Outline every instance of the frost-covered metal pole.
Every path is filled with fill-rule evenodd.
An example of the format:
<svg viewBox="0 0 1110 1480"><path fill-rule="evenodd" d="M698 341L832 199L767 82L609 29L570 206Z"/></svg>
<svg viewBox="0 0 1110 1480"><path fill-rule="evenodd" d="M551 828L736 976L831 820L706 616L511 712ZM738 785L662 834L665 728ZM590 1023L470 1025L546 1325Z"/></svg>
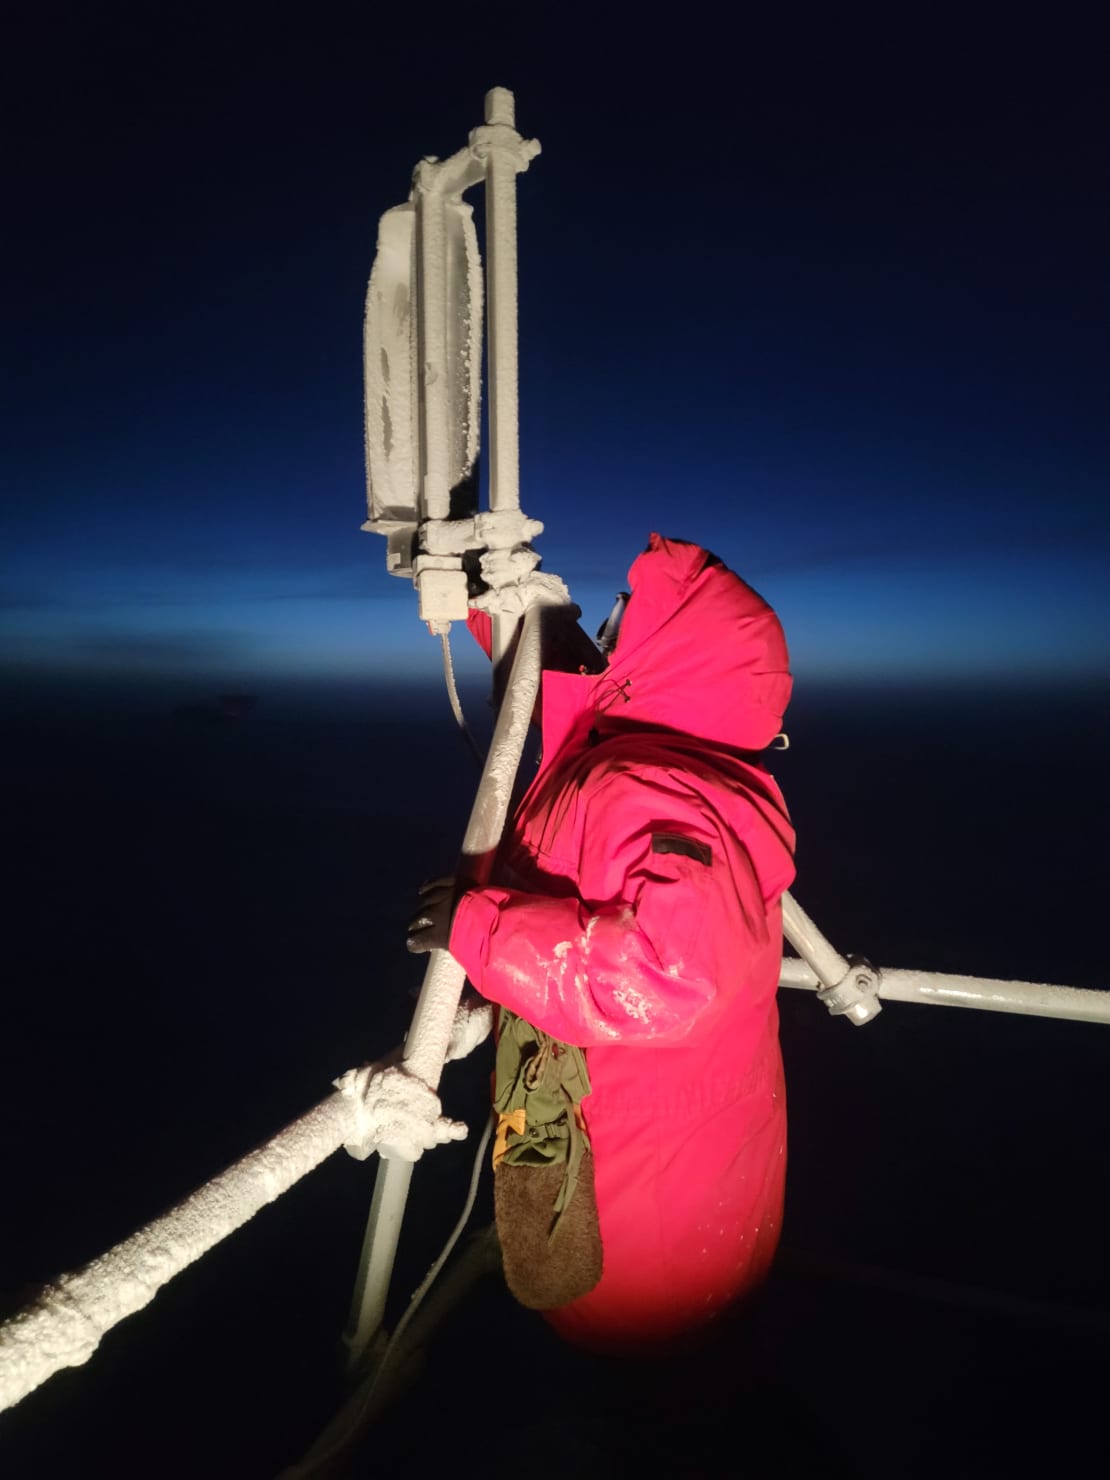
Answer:
<svg viewBox="0 0 1110 1480"><path fill-rule="evenodd" d="M501 707L463 842L463 864L470 882L483 882L505 828L514 783L540 685L542 608L537 606L526 613L506 695ZM381 1326L412 1172L412 1163L382 1159L378 1169L346 1335L352 1365L358 1361ZM446 951L434 951L431 957L405 1046L404 1067L434 1089L438 1086L454 1016L465 981L465 972Z"/></svg>
<svg viewBox="0 0 1110 1480"><path fill-rule="evenodd" d="M435 166L424 161L415 172L417 302L420 308L417 320L420 416L420 471L425 518L447 520L450 512L450 451L452 430L447 358L447 239L445 198L433 181Z"/></svg>
<svg viewBox="0 0 1110 1480"><path fill-rule="evenodd" d="M783 959L779 986L813 990L833 1015L843 1015L858 1026L870 1021L881 1011L882 1000L976 1008L984 1010L1094 1022L1110 1022L1110 992L1034 983L997 980L892 968L877 968L858 958L847 959L836 950L789 892L782 898L783 932L802 960Z"/></svg>
<svg viewBox="0 0 1110 1480"><path fill-rule="evenodd" d="M1066 986L980 978L896 968L874 969L878 997L884 1001L948 1006L1086 1022L1110 1024L1110 991L1077 988ZM787 958L782 961L780 980L781 987L821 990L823 985L813 968L803 960Z"/></svg>
<svg viewBox="0 0 1110 1480"><path fill-rule="evenodd" d="M364 346L368 513L365 528L388 538L387 570L415 580L421 618L439 633L467 615L468 583L463 556L479 551L482 577L493 591L521 583L539 561L528 547L543 525L521 514L519 484L516 177L541 150L538 141L523 139L514 128L514 96L502 87L486 94L483 125L471 130L467 146L445 160L426 158L416 167L410 201L383 214L367 297ZM489 300L488 410L490 427L489 508L479 512L470 507L477 461L483 302ZM467 189L484 181L486 193L488 283L484 290L471 208L462 198ZM493 650L495 669L510 650L520 609L495 616Z"/></svg>
<svg viewBox="0 0 1110 1480"><path fill-rule="evenodd" d="M363 1142L374 1133L375 1122L362 1100L367 1074L355 1070L340 1080L337 1092L174 1207L101 1256L46 1286L32 1303L0 1326L0 1409L13 1406L58 1370L86 1363L110 1328L149 1303L161 1287L286 1191L342 1146Z"/></svg>
<svg viewBox="0 0 1110 1480"><path fill-rule="evenodd" d="M471 131L467 147L445 160L424 159L415 171L411 202L384 215L368 293L365 349L369 528L388 537L387 569L414 576L421 617L440 635L469 612L465 554L477 551L492 624L492 656L499 693L522 614L534 600L566 602L568 594L557 578L534 574L539 561L529 543L544 527L520 511L518 383L516 179L541 148L516 132L513 93L496 87L486 94L483 125ZM539 681L539 619L522 632L512 674L464 844L464 856L476 862L491 856L500 839ZM346 1334L352 1361L357 1360L381 1325L411 1174L411 1164L387 1159L379 1167ZM464 975L447 953L433 951L406 1045L405 1068L428 1085L437 1086ZM476 462L482 300L488 304L489 509L452 518L451 488L472 478ZM460 197L480 181L486 190L486 284L483 292L470 210ZM409 388L416 386L414 414Z"/></svg>
<svg viewBox="0 0 1110 1480"><path fill-rule="evenodd" d="M870 1022L881 1010L873 969L865 963L849 960L840 955L792 895L788 892L782 896L782 926L784 935L811 970L819 998L833 1015L844 1015L856 1026Z"/></svg>
<svg viewBox="0 0 1110 1480"><path fill-rule="evenodd" d="M520 508L519 449L517 240L516 205L516 181L523 141L515 128L515 102L510 90L494 87L485 97L485 127L477 132L478 146L486 156L486 244L488 329L489 506L492 511Z"/></svg>
<svg viewBox="0 0 1110 1480"><path fill-rule="evenodd" d="M485 94L485 126L474 132L473 147L485 159L486 283L488 338L487 367L489 440L489 509L494 514L520 510L518 279L516 177L534 155L534 145L526 143L515 129L515 99L510 90L498 87ZM495 672L509 651L518 620L509 614L494 614L492 637L492 660Z"/></svg>

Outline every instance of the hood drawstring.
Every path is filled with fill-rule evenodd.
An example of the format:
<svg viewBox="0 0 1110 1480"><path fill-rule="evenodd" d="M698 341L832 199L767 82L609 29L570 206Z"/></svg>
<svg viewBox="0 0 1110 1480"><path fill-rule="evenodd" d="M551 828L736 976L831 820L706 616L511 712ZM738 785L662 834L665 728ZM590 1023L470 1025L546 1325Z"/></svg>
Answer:
<svg viewBox="0 0 1110 1480"><path fill-rule="evenodd" d="M595 705L596 712L600 714L606 712L619 696L626 703L631 701L630 691L632 682L631 677L619 682L614 679L609 679L603 692L599 695Z"/></svg>

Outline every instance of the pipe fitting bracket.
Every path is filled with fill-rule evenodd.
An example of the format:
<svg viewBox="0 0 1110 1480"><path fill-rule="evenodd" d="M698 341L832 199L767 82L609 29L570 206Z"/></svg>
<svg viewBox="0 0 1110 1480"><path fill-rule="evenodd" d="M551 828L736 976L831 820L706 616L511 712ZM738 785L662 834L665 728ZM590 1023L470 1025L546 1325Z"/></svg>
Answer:
<svg viewBox="0 0 1110 1480"><path fill-rule="evenodd" d="M817 998L833 1016L846 1016L855 1026L862 1026L878 1015L882 1008L879 996L881 972L862 956L849 956L850 970L840 982L817 991Z"/></svg>

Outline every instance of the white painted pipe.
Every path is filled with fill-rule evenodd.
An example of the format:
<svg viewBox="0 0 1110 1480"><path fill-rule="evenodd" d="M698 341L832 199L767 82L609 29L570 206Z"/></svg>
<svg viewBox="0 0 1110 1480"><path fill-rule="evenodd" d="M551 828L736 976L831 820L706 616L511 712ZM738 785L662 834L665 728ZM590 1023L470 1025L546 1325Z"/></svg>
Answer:
<svg viewBox="0 0 1110 1480"><path fill-rule="evenodd" d="M429 520L449 517L450 402L447 393L447 240L443 213L446 192L463 190L484 177L486 202L486 297L488 322L489 512L520 510L516 176L540 150L536 141L523 141L515 129L515 105L511 91L495 87L485 95L484 126L474 131L468 149L444 162L425 162L416 170L418 303L422 418L423 515ZM476 878L490 863L503 831L540 679L540 626L538 617L525 621L463 846L464 859ZM388 1159L379 1165L345 1336L352 1363L358 1360L381 1325L412 1173L411 1164ZM406 1044L405 1067L434 1088L438 1085L452 1022L466 976L445 951L432 953ZM491 655L496 676L510 653L519 626L516 615L494 612Z"/></svg>
<svg viewBox="0 0 1110 1480"><path fill-rule="evenodd" d="M493 88L485 97L486 128L481 131L486 157L485 203L488 334L489 506L492 511L520 508L519 448L517 227L516 218L516 176L520 168L521 140L515 129L515 107L513 94L505 88Z"/></svg>
<svg viewBox="0 0 1110 1480"><path fill-rule="evenodd" d="M522 141L515 128L515 101L511 90L493 87L485 96L485 128L479 132L485 157L486 268L489 453L489 507L491 511L518 510L520 505L518 278L516 177L521 165ZM491 657L495 675L509 653L517 622L510 616L494 614Z"/></svg>
<svg viewBox="0 0 1110 1480"><path fill-rule="evenodd" d="M513 787L539 691L541 671L542 607L532 607L525 616L505 698L502 703L463 842L463 869L469 882L480 883L487 879L506 824ZM352 1366L364 1354L382 1323L412 1170L412 1164L385 1159L380 1163L363 1243L345 1338ZM444 950L432 953L405 1046L405 1068L434 1088L438 1086L454 1016L465 981L465 971Z"/></svg>
<svg viewBox="0 0 1110 1480"><path fill-rule="evenodd" d="M110 1328L148 1304L160 1288L281 1195L343 1145L358 1141L369 1129L360 1096L340 1090L177 1205L98 1258L47 1285L32 1303L0 1326L0 1410L14 1405L58 1370L86 1363Z"/></svg>
<svg viewBox="0 0 1110 1480"><path fill-rule="evenodd" d="M957 1007L1096 1023L1110 1023L1110 992L1056 985L991 979L892 968L877 970L880 1000ZM780 987L817 990L824 984L806 961L786 957L781 964Z"/></svg>
<svg viewBox="0 0 1110 1480"><path fill-rule="evenodd" d="M782 928L785 937L812 970L822 987L833 987L842 981L851 969L848 961L840 955L790 893L786 892L782 897Z"/></svg>
<svg viewBox="0 0 1110 1480"><path fill-rule="evenodd" d="M420 484L424 518L448 519L450 510L450 483L449 470L451 438L449 384L447 357L447 240L444 197L436 187L434 166L420 165L415 174L415 192L417 249L415 254L416 290L413 300L417 316L418 382L420 405Z"/></svg>

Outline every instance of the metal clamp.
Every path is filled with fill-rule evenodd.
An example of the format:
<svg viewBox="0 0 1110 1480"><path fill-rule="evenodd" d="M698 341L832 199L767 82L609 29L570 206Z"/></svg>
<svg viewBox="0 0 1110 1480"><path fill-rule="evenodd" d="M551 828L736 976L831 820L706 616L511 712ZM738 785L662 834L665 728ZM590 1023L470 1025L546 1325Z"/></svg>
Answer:
<svg viewBox="0 0 1110 1480"><path fill-rule="evenodd" d="M826 1006L832 1016L846 1015L854 1025L861 1026L872 1020L882 1009L879 993L881 972L862 956L848 956L850 971L835 985L817 990L817 999Z"/></svg>
<svg viewBox="0 0 1110 1480"><path fill-rule="evenodd" d="M510 549L529 542L543 533L543 522L529 518L517 508L498 511L482 511L468 518L451 520L425 520L420 527L420 540L423 551L430 555L450 555L485 549Z"/></svg>

